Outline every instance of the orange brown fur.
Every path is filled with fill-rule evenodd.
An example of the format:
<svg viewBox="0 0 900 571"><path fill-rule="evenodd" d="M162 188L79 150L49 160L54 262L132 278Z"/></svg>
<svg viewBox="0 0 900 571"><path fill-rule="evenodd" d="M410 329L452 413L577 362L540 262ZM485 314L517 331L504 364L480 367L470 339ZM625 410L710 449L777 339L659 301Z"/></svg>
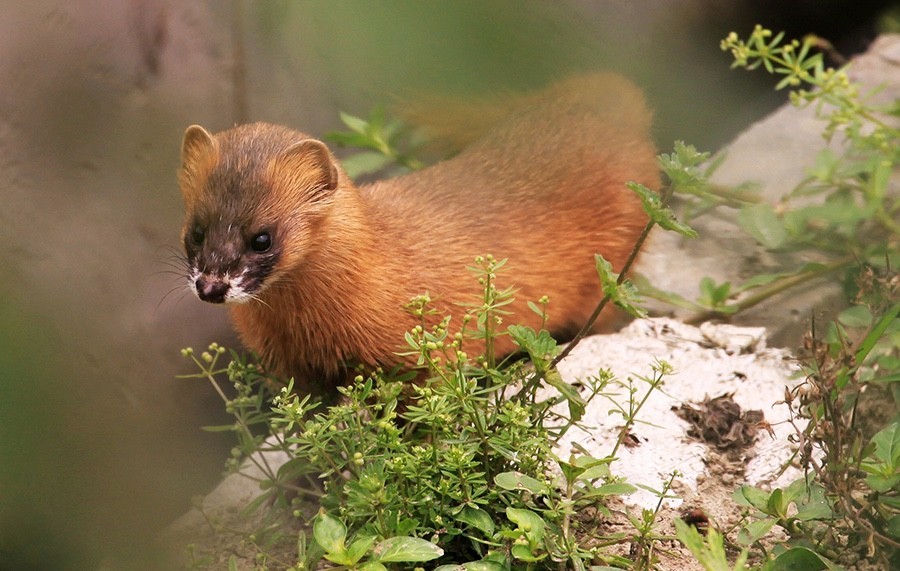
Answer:
<svg viewBox="0 0 900 571"><path fill-rule="evenodd" d="M569 335L583 325L601 296L593 258L599 252L620 269L647 220L638 200L624 185L633 180L654 188L658 186L658 171L649 132L650 114L638 89L618 76L598 74L566 80L543 91L499 104L486 101L490 125L486 127L473 114L435 128L437 138L469 145L457 157L405 176L356 188L321 143L296 144L308 136L264 123L242 126L211 137L187 131L180 180L187 210L183 236L186 241L198 212L237 217L233 224L277 228L278 261L253 301L231 305L232 318L246 345L259 353L275 372L296 377L304 389L321 392L344 380L344 363L357 361L371 366L396 364L404 333L418 323L403 307L411 297L428 291L441 314L462 315L459 304L479 300L479 285L466 269L480 253L509 259L499 285L516 287L516 300L504 322L539 326L539 319L525 304L548 294L549 330ZM510 338L499 337L496 348L500 354L516 350ZM467 341L466 351L474 354L476 341Z"/></svg>

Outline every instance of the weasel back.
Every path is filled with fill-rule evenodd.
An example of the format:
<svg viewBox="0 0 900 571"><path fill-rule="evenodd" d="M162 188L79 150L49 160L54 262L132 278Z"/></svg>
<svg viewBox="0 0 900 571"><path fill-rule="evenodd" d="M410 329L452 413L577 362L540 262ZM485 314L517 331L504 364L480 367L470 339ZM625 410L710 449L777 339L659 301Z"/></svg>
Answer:
<svg viewBox="0 0 900 571"><path fill-rule="evenodd" d="M383 219L404 220L398 239L421 245L415 252L415 270L402 272L419 292L428 291L444 301L447 313L460 313L455 304L477 298L477 284L462 268L471 265L474 256L489 253L508 262L499 284L516 287L516 299L508 322L540 323L525 303L549 295L550 330L565 337L582 327L601 296L593 255L599 252L619 271L648 220L637 197L624 184L633 180L655 190L660 184L655 150L650 134L651 114L639 89L623 78L607 73L569 78L535 94L513 97L507 106L492 100L456 105L451 111L464 110L459 121L439 121L437 136L445 140L465 140L470 144L456 157L410 175L361 188L363 195ZM490 128L476 127L482 104ZM441 119L442 112L422 114L432 121ZM609 313L600 320L596 329L602 330L610 317Z"/></svg>

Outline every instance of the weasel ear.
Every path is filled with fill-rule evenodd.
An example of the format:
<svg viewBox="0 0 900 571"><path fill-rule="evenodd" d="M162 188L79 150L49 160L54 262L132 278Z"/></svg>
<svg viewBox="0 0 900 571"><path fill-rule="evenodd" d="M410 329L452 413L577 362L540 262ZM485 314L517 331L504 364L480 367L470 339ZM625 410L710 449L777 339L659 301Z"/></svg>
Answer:
<svg viewBox="0 0 900 571"><path fill-rule="evenodd" d="M289 180L294 188L308 189L317 195L335 190L339 182L339 173L331 154L326 145L317 139L305 139L294 144L278 156L274 166L282 180Z"/></svg>
<svg viewBox="0 0 900 571"><path fill-rule="evenodd" d="M179 173L179 179L182 196L189 208L196 202L200 194L200 189L202 185L202 177L206 176L218 160L218 144L209 132L197 125L191 125L185 132L182 143L181 154L181 167Z"/></svg>
<svg viewBox="0 0 900 571"><path fill-rule="evenodd" d="M205 155L210 156L215 156L217 146L216 141L208 131L199 125L191 125L186 130L183 137L181 152L181 165L184 170L194 165Z"/></svg>

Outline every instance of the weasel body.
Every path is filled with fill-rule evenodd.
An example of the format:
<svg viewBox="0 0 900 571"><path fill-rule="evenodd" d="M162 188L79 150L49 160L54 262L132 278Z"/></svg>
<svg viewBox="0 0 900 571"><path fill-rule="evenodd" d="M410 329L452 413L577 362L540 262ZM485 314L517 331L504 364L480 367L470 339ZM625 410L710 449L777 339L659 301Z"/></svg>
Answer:
<svg viewBox="0 0 900 571"><path fill-rule="evenodd" d="M540 326L539 318L525 304L548 295L549 330L569 336L582 326L602 295L592 257L600 253L619 270L646 222L639 200L624 186L627 180L658 187L655 153L649 136L650 116L639 89L617 75L599 74L568 79L535 94L483 104L484 115L473 114L437 127L439 136L469 144L458 156L405 176L356 187L324 144L302 133L265 123L246 124L214 135L195 125L185 131L179 180L186 208L182 237L186 253L189 286L203 301L228 304L241 338L277 374L295 377L300 388L323 393L346 381L345 363L359 362L371 366L398 364L403 334L419 322L403 308L413 296L429 292L440 315L462 315L460 304L479 300L479 284L466 269L482 253L508 259L499 287L514 286L516 300L504 322ZM496 350L502 354L516 350L510 338L499 337ZM466 342L469 353L477 341Z"/></svg>

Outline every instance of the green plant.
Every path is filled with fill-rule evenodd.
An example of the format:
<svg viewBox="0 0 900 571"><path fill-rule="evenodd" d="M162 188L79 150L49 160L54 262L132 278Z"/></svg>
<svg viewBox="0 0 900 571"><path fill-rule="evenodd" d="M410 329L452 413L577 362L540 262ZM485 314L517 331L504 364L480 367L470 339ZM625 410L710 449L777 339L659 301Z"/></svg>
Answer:
<svg viewBox="0 0 900 571"><path fill-rule="evenodd" d="M748 485L742 485L735 492L733 497L736 503L752 510L752 521L740 529L737 538L738 543L745 547L758 546L766 556L766 547L759 541L768 534L774 526L778 525L794 537L807 539L820 535L827 530L834 515L825 496L825 489L813 480L799 479L786 488L767 491Z"/></svg>
<svg viewBox="0 0 900 571"><path fill-rule="evenodd" d="M784 569L801 563L809 568L837 568L835 561L851 562L861 557L893 566L900 564L900 425L898 419L900 328L900 280L896 271L900 227L896 219L900 205L889 181L900 157L900 132L884 118L898 113L900 103L880 110L870 104L871 95L862 95L844 71L825 68L821 54L811 52L816 38L787 42L758 25L746 42L731 34L721 45L734 56L734 67L762 68L783 76L776 88L795 87L790 99L797 106L815 106L817 116L825 120L824 138L843 137L844 153L822 150L809 177L779 205L760 203L743 206L737 220L767 250L811 253L821 260L793 272L750 278L757 293L730 303L727 284L707 284L708 307L719 314L734 313L783 290L825 274L840 273L851 305L823 333L814 326L804 341L803 370L807 380L785 396L793 415L801 462L811 477L770 493L745 486L736 491L737 502L755 509L756 518L741 530L738 541L753 546L776 524L790 535L786 545L777 547L764 568ZM858 417L865 392L883 390L894 397L886 424L872 436Z"/></svg>
<svg viewBox="0 0 900 571"><path fill-rule="evenodd" d="M842 264L834 269L856 268L860 260L875 267L891 266L896 260L900 226L895 218L900 206L896 193L889 192L889 180L900 158L900 131L885 120L887 116L897 114L900 107L896 101L888 108L878 108L871 103L873 93L862 95L858 85L850 81L845 71L824 67L822 54L810 51L817 44L814 37L783 43L783 34L772 36L772 32L758 26L745 43L732 34L723 41L722 48L731 51L735 59L733 66L753 69L763 65L769 72L784 76L775 88L796 87L791 93L791 101L799 107L814 106L818 117L826 121L822 136L828 141L840 134L846 146L842 154L827 147L818 154L815 167L808 176L780 206L761 203L743 208L739 216L742 226L763 245L772 250L807 250L821 253ZM800 198L816 196L818 201L803 203Z"/></svg>
<svg viewBox="0 0 900 571"><path fill-rule="evenodd" d="M661 168L671 181L678 182L683 216L687 220L721 207L738 209L737 221L743 229L768 251L798 254L814 261L794 269L752 276L740 284L715 283L707 277L700 285L701 295L695 302L655 288L644 280L639 282L641 293L696 312L691 322L734 315L785 291L817 279L837 274L839 282L852 285L855 277L865 266L887 271L899 264L900 229L898 193L890 191L890 181L900 159L900 130L887 118L900 115L900 102L878 107L873 101L874 92L865 94L848 77L846 71L826 68L822 54L814 49L822 43L814 37L784 42L784 37L758 25L745 42L732 32L722 43L722 49L730 51L734 59L733 67L762 68L781 77L776 89L791 87L790 100L799 107L812 106L824 122L823 137L827 140L842 139L841 152L828 147L819 152L809 176L788 195L773 204L764 200L747 185L734 189L723 189L710 184L709 178L725 156L709 161L709 155L679 144L674 154L661 156Z"/></svg>
<svg viewBox="0 0 900 571"><path fill-rule="evenodd" d="M647 389L643 396L638 397L638 388L630 377L626 383L627 397L624 404L619 402L620 396L611 397L606 395L613 408L609 413L621 416L623 421L617 440L609 456L614 457L619 448L625 442L633 427L639 421L639 413L653 392L660 390L666 378L674 372L670 364L664 361L658 361L651 366L653 376L645 376L637 375L637 379L647 385Z"/></svg>
<svg viewBox="0 0 900 571"><path fill-rule="evenodd" d="M199 373L182 375L178 378L196 378L208 381L224 403L226 412L234 417L234 422L228 425L203 427L208 432L233 432L239 443L233 448L226 466L229 473L238 470L241 460L248 457L269 479L274 479L276 472L267 462L264 456L253 456L253 453L270 449L265 442L265 434L257 427L266 425L269 416L265 410L265 401L271 393L267 384L269 380L254 363L248 362L247 358L216 343L211 343L207 350L197 355L191 347L182 350L182 356L191 359L200 370ZM225 374L231 382L234 392L234 398L229 398L216 379ZM230 360L226 366L219 365L221 358L228 352Z"/></svg>
<svg viewBox="0 0 900 571"><path fill-rule="evenodd" d="M729 563L724 542L724 538L714 527L709 529L705 539L696 528L679 519L675 519L676 536L684 544L707 571L746 571L750 568L747 565L748 553L744 549L738 556L733 566Z"/></svg>
<svg viewBox="0 0 900 571"><path fill-rule="evenodd" d="M734 67L763 68L782 77L776 88L792 87L791 101L799 107L812 106L824 123L823 135L827 141L840 137L843 143L840 154L829 147L819 153L809 177L780 202L771 205L752 193L750 187L719 189L707 181L720 162L681 144L673 155L661 156L661 167L670 180L681 182L684 217L692 218L721 207L738 209L737 222L764 248L777 253L797 253L814 260L795 269L753 276L739 284L702 279L699 299L691 301L638 279L641 293L693 311L692 322L734 315L791 288L828 275L838 275L851 305L820 333L813 329L805 342L804 370L807 380L785 397L794 414L801 461L812 477L768 493L745 485L736 492L736 500L755 514L738 535L738 542L763 551L763 569L838 568L837 562L861 557L895 566L900 564L900 539L898 449L900 386L900 341L898 257L900 200L889 184L900 157L900 131L886 118L900 114L899 102L879 108L849 80L845 71L826 68L815 46L822 44L815 38L785 42L783 37L757 25L747 42L732 33L721 44L734 56ZM866 389L893 394L887 424L873 435L857 417ZM708 569L729 569L717 536L704 545L694 541L690 548ZM788 533L789 541L768 551L761 541L775 525ZM679 536L687 545L690 539L679 531Z"/></svg>
<svg viewBox="0 0 900 571"><path fill-rule="evenodd" d="M342 403L320 411L310 397L295 394L292 382L280 383L264 377L256 366L235 356L226 368L217 364L226 351L215 344L198 357L190 350L183 351L202 369L196 376L214 383L236 423L215 430L233 430L240 439L233 456L253 458L265 475L264 493L251 508L266 502L293 508L302 519L301 500L314 498L324 510L312 530L318 551L306 550L304 566L313 566L316 553L347 568L373 568L390 562L376 549L380 545L421 545L420 540L442 546L450 562L485 568L549 568L564 562L579 570L594 558L624 563L614 556L601 554L602 543L580 533L576 514L588 508L607 514L603 499L635 489L614 477L609 467L614 457L596 459L582 453L563 461L553 454L554 445L574 426L578 426L588 403L614 381L607 371L585 380L581 393L563 381L555 367L563 353L546 330L514 325L500 328L504 307L512 301L512 290L500 288L504 261L487 256L477 258L473 270L484 294L468 308L456 329L450 316L435 316L427 294L413 298L408 307L421 323L406 334L407 354L416 358L419 369L405 373L378 370L357 376L351 385L341 388ZM633 287L598 256L597 267L605 295L594 316L609 301L637 313ZM654 193L635 185L651 215L651 223L691 231L679 225ZM645 514L636 537L607 538L610 542L639 541L648 551L645 568L652 566L653 519ZM509 335L529 360L499 360L493 349L497 337ZM633 425L643 402L630 390L629 406L619 409L627 428ZM275 472L255 452L281 450L291 458ZM643 377L652 393L672 370L664 363L657 363L652 377ZM229 399L214 380L223 373L234 386L236 396ZM529 304L545 324L548 299ZM473 338L483 342L483 353L471 356L465 351Z"/></svg>
<svg viewBox="0 0 900 571"><path fill-rule="evenodd" d="M639 517L628 514L628 520L635 529L636 533L632 541L631 555L633 559L633 568L637 570L646 570L655 569L657 560L656 546L660 538L656 531L657 519L662 508L664 500L678 497L671 494L672 487L678 477L683 476L679 471L673 471L670 476L663 484L662 488L658 490L644 485L638 486L654 494L659 499L654 509L642 509Z"/></svg>
<svg viewBox="0 0 900 571"><path fill-rule="evenodd" d="M866 306L851 307L830 327L823 340L813 331L807 337L805 347L808 353L804 365L805 381L785 397L795 418L802 422L795 423L801 453L800 462L815 475L816 489L832 513L826 529L798 529L799 537L815 541L819 551L831 554L863 553L868 558L897 563L900 549L900 425L894 400L892 420L870 437L858 414L866 389L875 390L884 385L892 386L895 393L898 378L897 357L900 303L895 303L872 314ZM862 325L863 332L853 335L846 324ZM850 338L860 339L854 349Z"/></svg>
<svg viewBox="0 0 900 571"><path fill-rule="evenodd" d="M293 457L272 476L265 498L289 506L288 494L300 491L317 498L330 515L317 520L322 532L313 535L329 560L350 567L374 562L370 548L378 542L414 536L440 543L464 561L503 556L522 563L535 563L546 558L582 560L592 555L577 544L570 523L576 504L595 503L607 495L630 490L612 478L605 461L562 462L553 458L551 447L577 420L587 403L611 381L605 372L591 381L586 399L569 387L548 396L527 381L534 371L523 362L509 363L504 370L485 355L470 360L464 353L466 334L450 334L446 318L433 327L418 326L406 337L411 350L419 356L427 380L410 388L407 378L377 372L341 389L345 402L316 414L308 399L294 394L290 382L282 388L267 415L273 441ZM547 334L516 326L502 333L489 326L511 294L493 286L500 263L484 257L477 268L486 290L485 302L472 310L473 334L511 334L537 365L548 362L559 350ZM258 410L262 397L251 407L228 406L239 420L236 431L249 443L248 452L263 444L259 437L247 437L245 409ZM246 371L247 363L234 361L226 372L237 385L258 380ZM215 368L219 347L196 360L206 379L223 370ZM322 538L334 536L344 524L337 525L335 516L346 522L357 539L346 545L335 540L323 545ZM427 298L417 298L410 309L428 315ZM550 474L553 464L569 479L558 486ZM402 392L410 391L403 410L399 409ZM263 395L244 387L237 393ZM550 386L563 385L552 373Z"/></svg>
<svg viewBox="0 0 900 571"><path fill-rule="evenodd" d="M425 165L413 155L418 146L411 136L407 133L402 123L397 120L388 120L382 107L375 107L367 120L342 112L339 118L350 131L336 131L328 134L325 138L339 145L367 149L366 151L356 153L342 161L343 168L352 177L376 173L392 166L399 167L401 172L419 169Z"/></svg>
<svg viewBox="0 0 900 571"><path fill-rule="evenodd" d="M433 560L443 555L443 550L428 541L413 537L392 537L379 542L377 536L360 534L350 542L347 529L341 521L323 512L317 516L313 526L313 537L324 552L324 558L337 565L336 569L342 569L366 571L378 571L388 569L384 564L397 563L424 562Z"/></svg>

